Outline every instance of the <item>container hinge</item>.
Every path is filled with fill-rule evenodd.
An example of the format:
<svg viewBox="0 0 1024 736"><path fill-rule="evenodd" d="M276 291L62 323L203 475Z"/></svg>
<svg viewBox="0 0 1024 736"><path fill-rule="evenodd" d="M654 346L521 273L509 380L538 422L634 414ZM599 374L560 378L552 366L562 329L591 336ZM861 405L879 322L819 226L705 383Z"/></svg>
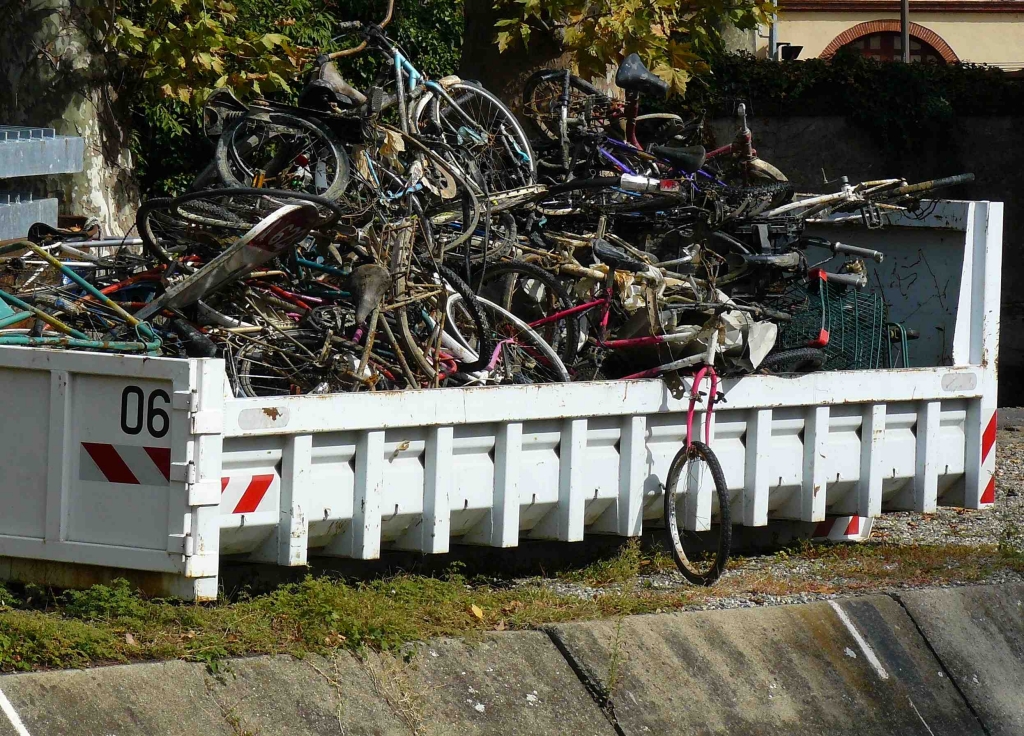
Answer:
<svg viewBox="0 0 1024 736"><path fill-rule="evenodd" d="M192 413L190 417L191 421L191 434L196 435L203 435L220 434L223 432L224 420L223 412L207 410Z"/></svg>
<svg viewBox="0 0 1024 736"><path fill-rule="evenodd" d="M196 469L194 461L189 461L185 462L171 462L170 476L169 480L173 482L184 482L188 484L194 483L196 478Z"/></svg>
<svg viewBox="0 0 1024 736"><path fill-rule="evenodd" d="M199 404L198 392L194 390L188 390L184 391L175 391L172 396L172 409L179 410L186 410L190 412L194 412L198 410Z"/></svg>
<svg viewBox="0 0 1024 736"><path fill-rule="evenodd" d="M189 506L212 506L220 504L221 482L217 479L197 480L198 475L194 461L189 461L182 463L172 463L170 480L185 483L187 492L187 501Z"/></svg>
<svg viewBox="0 0 1024 736"><path fill-rule="evenodd" d="M190 548L193 546L191 542L191 536L186 534L172 534L168 536L167 549L168 553L176 554L191 555Z"/></svg>
<svg viewBox="0 0 1024 736"><path fill-rule="evenodd" d="M217 480L203 480L188 484L188 506L212 506L219 505L221 493L221 483Z"/></svg>

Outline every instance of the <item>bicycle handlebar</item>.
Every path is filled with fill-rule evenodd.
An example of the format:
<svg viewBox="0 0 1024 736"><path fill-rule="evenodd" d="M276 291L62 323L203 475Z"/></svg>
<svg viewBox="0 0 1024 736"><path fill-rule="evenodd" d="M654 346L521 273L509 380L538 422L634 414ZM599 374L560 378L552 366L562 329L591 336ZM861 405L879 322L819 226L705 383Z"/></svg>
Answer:
<svg viewBox="0 0 1024 736"><path fill-rule="evenodd" d="M328 54L328 58L332 60L357 54L366 48L369 43L364 39L359 45L350 49L346 49ZM386 15L383 21L377 25L377 29L382 29L388 25L393 18L394 4L395 0L388 0L388 7ZM353 30L366 28L368 24L358 21L343 22L338 24L339 30Z"/></svg>
<svg viewBox="0 0 1024 736"><path fill-rule="evenodd" d="M864 288L867 284L867 276L863 274L837 273L828 272L825 279L830 282L852 286L858 288Z"/></svg>
<svg viewBox="0 0 1024 736"><path fill-rule="evenodd" d="M916 184L899 187L891 191L887 196L894 196L901 197L919 193L943 187L951 186L969 183L974 181L975 177L973 173L969 173L921 182Z"/></svg>
<svg viewBox="0 0 1024 736"><path fill-rule="evenodd" d="M871 259L878 263L882 263L884 259L884 253L874 250L850 245L838 242L834 242L831 247L832 252L836 254L847 254Z"/></svg>

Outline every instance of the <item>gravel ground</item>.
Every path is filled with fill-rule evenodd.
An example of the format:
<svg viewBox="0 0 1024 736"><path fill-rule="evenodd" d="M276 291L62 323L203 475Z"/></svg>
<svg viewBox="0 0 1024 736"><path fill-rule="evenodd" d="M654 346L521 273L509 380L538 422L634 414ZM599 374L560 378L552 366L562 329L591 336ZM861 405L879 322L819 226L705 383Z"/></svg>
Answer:
<svg viewBox="0 0 1024 736"><path fill-rule="evenodd" d="M888 513L874 522L871 541L906 545L923 544L992 545L1009 544L1024 552L1024 412L1019 423L1001 428L997 435L996 456L996 500L994 508L982 512L942 507L934 514L923 515L910 512ZM846 592L828 593L799 593L791 595L774 595L759 593L744 593L717 597L689 606L688 610L715 610L810 602L871 592L888 593L914 587L907 585L895 587L883 585L872 591L866 591L861 587ZM817 579L841 590L844 586L844 580L834 578L822 579L824 569L821 565L795 557L783 561L773 555L741 557L735 565L745 573L772 575L776 578L800 580ZM589 598L624 589L622 585L595 586L552 578L529 578L518 581L520 585L544 585L561 594ZM630 586L664 591L683 590L688 587L682 576L674 572L640 575ZM969 584L1023 583L1024 575L1003 569L982 581L972 580ZM954 579L943 587L959 585Z"/></svg>
<svg viewBox="0 0 1024 736"><path fill-rule="evenodd" d="M993 544L1008 543L1024 548L1024 452L1024 427L1011 426L997 432L996 453L996 503L993 509L978 511L940 507L936 514L924 515L908 512L889 513L875 520L871 538L899 544Z"/></svg>

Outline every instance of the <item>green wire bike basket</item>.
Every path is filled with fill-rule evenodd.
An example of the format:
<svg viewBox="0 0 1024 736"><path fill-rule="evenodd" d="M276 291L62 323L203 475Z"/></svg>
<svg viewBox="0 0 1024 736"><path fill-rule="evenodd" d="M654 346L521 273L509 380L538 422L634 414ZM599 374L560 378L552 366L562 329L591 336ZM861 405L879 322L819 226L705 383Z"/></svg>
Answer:
<svg viewBox="0 0 1024 736"><path fill-rule="evenodd" d="M879 294L860 290L856 288L829 282L827 272L816 269L809 273L807 282L797 282L778 298L775 307L792 315L792 319L780 324L777 347L784 350L807 347L820 348L826 357L822 369L829 370L890 368L889 325L886 305Z"/></svg>

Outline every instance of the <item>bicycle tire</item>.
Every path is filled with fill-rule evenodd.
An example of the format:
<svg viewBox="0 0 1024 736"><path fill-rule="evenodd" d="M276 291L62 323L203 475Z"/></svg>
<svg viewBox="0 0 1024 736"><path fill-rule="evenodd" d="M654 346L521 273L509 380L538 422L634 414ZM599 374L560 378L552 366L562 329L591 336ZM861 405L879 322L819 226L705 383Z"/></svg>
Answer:
<svg viewBox="0 0 1024 736"><path fill-rule="evenodd" d="M486 297L528 324L555 313L571 309L575 303L568 291L554 275L540 267L524 261L515 260L489 265L476 289L479 296ZM574 315L539 327L531 327L555 350L563 364L567 366L573 365L578 354L580 338L579 317ZM535 289L530 294L531 286L521 282L531 279L543 286L544 294ZM517 299L517 293L525 296Z"/></svg>
<svg viewBox="0 0 1024 736"><path fill-rule="evenodd" d="M476 155L481 171L488 179L487 193L492 194L535 184L537 179L537 165L536 158L528 137L512 111L496 96L478 84L462 81L447 86L446 91L465 113L470 117L490 136L496 136L485 145L485 149L492 151L491 165L484 165L481 156ZM416 110L414 122L418 128L424 123L423 116L426 111L430 120L443 135L454 134L456 138L461 137L458 113L441 97L434 95ZM491 121L477 119L473 114L472 97L483 99L498 112ZM516 172L516 182L502 182L497 180L499 168ZM515 161L517 156L525 156L527 161ZM497 151L497 158L493 157L493 151ZM482 113L478 105L477 114Z"/></svg>
<svg viewBox="0 0 1024 736"><path fill-rule="evenodd" d="M498 383L507 384L528 384L569 382L571 378L564 364L549 343L526 323L507 310L485 298L477 297L477 303L487 318L493 340L501 352L495 371L505 377ZM505 345L500 344L505 340L510 340ZM487 353L488 362L492 356Z"/></svg>
<svg viewBox="0 0 1024 736"><path fill-rule="evenodd" d="M664 499L665 524L670 551L679 570L688 581L696 585L709 586L719 579L726 569L731 551L731 520L728 489L720 463L710 447L701 442L692 442L689 446L681 448L672 461L665 486ZM679 500L678 484L685 468L690 475L688 466L694 462L702 462L710 475L719 506L719 537L710 557L705 556L708 545L697 538L696 533L682 530L679 523ZM703 554L699 562L696 553L699 549Z"/></svg>
<svg viewBox="0 0 1024 736"><path fill-rule="evenodd" d="M147 256L159 263L169 265L175 262L175 257L169 247L169 239L166 234L162 234L158 231L164 226L170 227L177 223L167 214L173 198L155 198L144 201L136 212L136 226L143 243L143 249ZM157 224L161 224L161 228L153 229Z"/></svg>
<svg viewBox="0 0 1024 736"><path fill-rule="evenodd" d="M469 255L471 264L490 263L506 257L512 250L517 240L518 230L515 219L510 212L505 211L492 214L492 223L490 229L490 239L485 245L484 224L478 224L474 233L458 247L444 246L444 258L454 263L465 262L465 249L469 248ZM435 225L435 239L445 230L461 232L461 222L450 224Z"/></svg>
<svg viewBox="0 0 1024 736"><path fill-rule="evenodd" d="M758 367L759 371L771 373L804 373L817 371L823 366L827 358L826 353L818 348L798 348L794 349L783 350L767 355Z"/></svg>
<svg viewBox="0 0 1024 736"><path fill-rule="evenodd" d="M538 92L542 87L553 83L557 85L554 98L557 104L557 99L562 93L562 86L564 82L565 70L559 69L544 69L534 73L527 80L524 85L522 99L523 111L530 121L535 124L542 134L551 140L559 140L559 132L557 126L553 130L543 122L543 112L539 109ZM574 89L587 97L595 97L595 101L607 105L611 105L611 99L590 83L575 75L570 75L570 96ZM570 110L572 106L572 98L569 102Z"/></svg>
<svg viewBox="0 0 1024 736"><path fill-rule="evenodd" d="M459 372L472 372L482 369L488 364L493 347L490 338L489 326L472 290L459 276L448 267L438 264L435 270L441 281L461 296L466 314L472 323L478 340L477 346L473 348L477 355L477 360L459 364ZM410 308L417 308L415 302L412 306L397 310L398 338L419 369L424 372L430 380L438 373L436 362L431 359L424 350L409 321ZM400 300L404 295L407 283L404 278L397 278L395 293Z"/></svg>
<svg viewBox="0 0 1024 736"><path fill-rule="evenodd" d="M337 199L344 193L351 176L349 158L342 143L331 129L315 118L305 118L280 112L261 112L258 116L249 114L237 121L219 137L215 152L215 162L219 176L227 187L249 188L254 184L252 172L238 172L243 168L242 157L256 149L240 150L234 137L246 125L256 123L283 131L287 130L300 131L318 137L334 161L334 172L325 172L326 186L316 185L316 175L313 175L315 191L306 192L330 199Z"/></svg>
<svg viewBox="0 0 1024 736"><path fill-rule="evenodd" d="M311 226L311 230L327 229L335 225L344 213L337 203L329 198L300 191L245 187L226 188L187 193L171 200L170 209L181 218L189 220L195 225L247 231L253 227L263 218L282 206L296 202L314 204L321 218ZM246 197L273 203L274 208L260 209L245 206L244 201ZM217 204L206 200L239 198L243 201ZM193 212L183 211L184 204L189 204Z"/></svg>
<svg viewBox="0 0 1024 736"><path fill-rule="evenodd" d="M332 340L330 365L318 366L296 349L298 343L308 353L319 353L327 339L327 333L311 330L276 331L245 343L233 354L231 375L235 390L248 397L278 396L315 393L334 393L350 390L354 384L364 383L335 370L340 365L358 363L363 348L353 343L339 345L337 340ZM296 364L304 362L310 366L308 375L300 376L298 369L289 375L287 369L270 364L269 352L276 354L276 359L293 368ZM262 362L278 375L255 375L252 367ZM348 362L341 359L343 355L348 355ZM378 381L385 377L378 372ZM371 371L377 366L368 366Z"/></svg>

